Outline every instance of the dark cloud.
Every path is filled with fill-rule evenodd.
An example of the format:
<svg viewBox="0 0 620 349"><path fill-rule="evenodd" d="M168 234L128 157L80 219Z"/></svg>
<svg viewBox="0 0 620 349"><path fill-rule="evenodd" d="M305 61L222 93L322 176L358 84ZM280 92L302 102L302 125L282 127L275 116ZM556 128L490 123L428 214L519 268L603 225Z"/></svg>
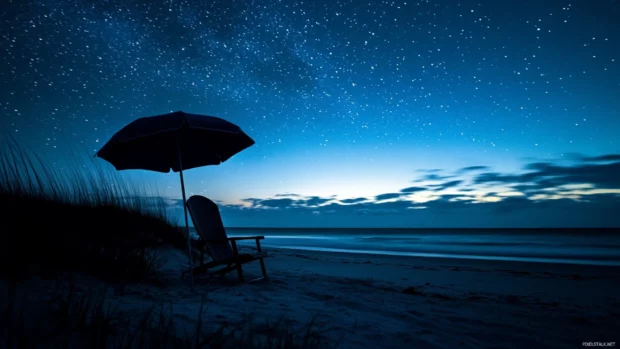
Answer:
<svg viewBox="0 0 620 349"><path fill-rule="evenodd" d="M582 161L587 162L613 162L620 161L620 154L608 154L610 155L606 155L594 157L586 157L582 158Z"/></svg>
<svg viewBox="0 0 620 349"><path fill-rule="evenodd" d="M446 182L443 183L438 185L434 185L433 188L434 191L439 191L455 187L463 183L463 181L461 180L455 180Z"/></svg>
<svg viewBox="0 0 620 349"><path fill-rule="evenodd" d="M594 164L569 167L563 167L546 164L542 167L538 167L538 173L540 177L547 178L552 178L556 181L565 184L576 184L587 183L592 184L598 188L620 188L620 162L605 164Z"/></svg>
<svg viewBox="0 0 620 349"><path fill-rule="evenodd" d="M488 173L483 173L476 176L473 181L476 184L488 184L509 183L520 183L519 176L502 174L497 172L486 172Z"/></svg>
<svg viewBox="0 0 620 349"><path fill-rule="evenodd" d="M404 194L402 193L387 193L385 194L381 194L376 196L375 199L377 201L387 200L401 197Z"/></svg>
<svg viewBox="0 0 620 349"><path fill-rule="evenodd" d="M422 180L429 181L438 181L454 178L454 176L443 176L435 174L430 174L423 177Z"/></svg>
<svg viewBox="0 0 620 349"><path fill-rule="evenodd" d="M573 166L560 166L547 162L536 162L525 165L524 169L530 172L519 174L504 174L495 172L481 173L475 177L474 183L479 184L509 184L522 188L537 189L550 188L558 186L574 184L591 184L596 187L609 189L620 188L620 162L616 162L601 164L586 163ZM612 159L608 156L598 158L606 158Z"/></svg>
<svg viewBox="0 0 620 349"><path fill-rule="evenodd" d="M458 172L460 173L464 173L476 171L483 171L491 169L487 166L470 166L468 167L461 168Z"/></svg>
<svg viewBox="0 0 620 349"><path fill-rule="evenodd" d="M292 206L292 205L297 203L297 200L292 199L288 198L282 198L280 199L271 199L261 200L258 204L263 207L272 208L287 208Z"/></svg>
<svg viewBox="0 0 620 349"><path fill-rule="evenodd" d="M251 207L262 208L283 208L306 207L313 207L321 205L333 200L333 197L327 197L311 196L307 197L296 194L275 194L274 198L264 199L250 198L242 199L243 202L249 203Z"/></svg>
<svg viewBox="0 0 620 349"><path fill-rule="evenodd" d="M349 199L339 200L343 203L347 204L351 204L363 202L369 200L366 198L351 198L353 199Z"/></svg>
<svg viewBox="0 0 620 349"><path fill-rule="evenodd" d="M523 166L524 169L529 170L540 171L544 171L554 167L554 165L548 162L533 162L535 163L530 163Z"/></svg>
<svg viewBox="0 0 620 349"><path fill-rule="evenodd" d="M410 187L402 189L401 188L401 193L411 193L425 191L429 190L428 188L422 187Z"/></svg>
<svg viewBox="0 0 620 349"><path fill-rule="evenodd" d="M316 196L312 196L302 201L308 206L317 206L328 202L332 200L331 198L323 198Z"/></svg>

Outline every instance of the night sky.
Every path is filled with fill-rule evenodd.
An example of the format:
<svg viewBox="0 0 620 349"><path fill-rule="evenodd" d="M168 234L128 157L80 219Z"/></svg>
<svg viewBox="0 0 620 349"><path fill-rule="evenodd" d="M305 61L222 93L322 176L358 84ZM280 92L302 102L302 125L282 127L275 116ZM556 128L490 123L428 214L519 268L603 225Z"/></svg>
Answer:
<svg viewBox="0 0 620 349"><path fill-rule="evenodd" d="M136 118L179 110L222 117L241 126L257 143L221 165L186 172L187 190L219 201L227 226L342 226L431 227L620 226L620 68L620 2L613 0L360 1L328 0L187 1L1 0L0 24L0 108L4 128L22 144L62 169L71 152L88 160L118 130ZM173 215L178 215L180 190L177 175L124 170L119 176L159 188L156 194L167 198Z"/></svg>

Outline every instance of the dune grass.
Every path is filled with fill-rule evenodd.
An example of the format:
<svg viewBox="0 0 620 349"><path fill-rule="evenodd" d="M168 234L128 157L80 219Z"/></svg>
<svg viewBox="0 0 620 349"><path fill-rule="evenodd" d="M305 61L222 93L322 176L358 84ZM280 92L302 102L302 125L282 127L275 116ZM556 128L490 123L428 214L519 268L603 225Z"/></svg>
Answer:
<svg viewBox="0 0 620 349"><path fill-rule="evenodd" d="M0 273L5 277L18 278L35 273L61 271L85 272L102 278L132 280L144 278L153 272L155 259L150 249L162 243L185 249L185 238L181 230L166 219L166 208L162 199L148 194L146 188L125 181L112 170L104 170L101 160L87 157L82 161L69 161L70 166L58 167L52 162L42 159L36 154L25 150L12 138L4 137L0 145L0 245Z"/></svg>

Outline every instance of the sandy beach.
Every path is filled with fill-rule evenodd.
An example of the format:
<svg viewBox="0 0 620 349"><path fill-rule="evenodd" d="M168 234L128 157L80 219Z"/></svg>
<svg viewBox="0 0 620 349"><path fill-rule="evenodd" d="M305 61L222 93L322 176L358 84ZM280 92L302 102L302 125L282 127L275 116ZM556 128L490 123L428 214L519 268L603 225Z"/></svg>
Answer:
<svg viewBox="0 0 620 349"><path fill-rule="evenodd" d="M285 318L293 328L306 324L315 317L315 326L333 341L341 339L340 348L556 348L581 347L583 342L616 342L620 327L620 268L612 267L408 257L269 249L270 257L266 261L269 280L238 284L234 272L223 278L198 279L192 292L189 280L180 280L179 273L186 265L186 256L174 250L162 251L161 275L156 283L113 287L109 292L110 299L124 311L142 311L155 304L171 309L176 323L186 324L188 329L194 328L203 296L206 301L203 319L210 326L239 323L250 316L258 321L274 322ZM247 280L261 276L259 263L251 263L243 267Z"/></svg>

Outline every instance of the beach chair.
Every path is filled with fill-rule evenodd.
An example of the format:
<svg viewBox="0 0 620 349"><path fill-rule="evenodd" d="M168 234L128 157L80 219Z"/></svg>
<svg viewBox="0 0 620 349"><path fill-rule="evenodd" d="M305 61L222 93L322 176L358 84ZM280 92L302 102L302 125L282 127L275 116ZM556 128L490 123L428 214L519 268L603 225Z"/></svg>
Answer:
<svg viewBox="0 0 620 349"><path fill-rule="evenodd" d="M265 265L263 259L269 255L261 250L260 242L265 236L239 237L228 238L220 214L218 206L211 200L202 196L196 195L189 198L186 204L195 228L200 238L195 245L200 251L200 265L190 270L183 272L183 276L192 271L194 275L203 274L207 274L208 276L223 275L231 271L237 270L238 277L239 281L244 282L244 278L242 269L242 265L254 261L259 260L262 272L262 277L250 281L255 281L267 278ZM257 253L239 253L237 243L240 240L255 240ZM204 253L211 255L212 261L204 264ZM224 267L217 270L213 270L219 267Z"/></svg>

